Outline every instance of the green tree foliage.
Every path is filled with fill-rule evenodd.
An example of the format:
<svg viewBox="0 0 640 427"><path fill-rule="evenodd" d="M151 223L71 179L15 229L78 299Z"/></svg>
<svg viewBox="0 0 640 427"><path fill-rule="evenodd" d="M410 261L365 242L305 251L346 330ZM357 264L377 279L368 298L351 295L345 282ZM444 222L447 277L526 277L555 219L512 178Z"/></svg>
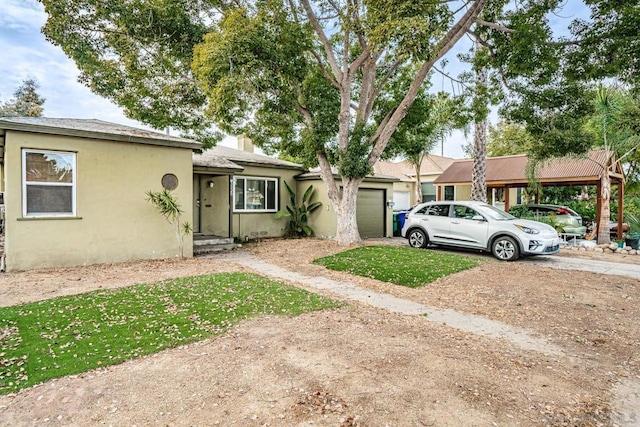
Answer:
<svg viewBox="0 0 640 427"><path fill-rule="evenodd" d="M527 131L535 137L529 151L531 158L542 159L562 156L569 153L586 153L594 144L593 136L584 125L585 119L596 112L592 94L600 80L611 78L627 83L636 90L640 88L640 69L637 60L640 54L638 30L640 23L640 11L636 0L597 0L585 2L591 13L590 18L574 20L568 28L569 36L554 37L550 27L532 27L523 19L511 20L505 15L504 25L517 31L505 38L506 44L497 39L493 49L492 64L497 70L507 89L507 96L501 113L512 122L526 124ZM514 44L508 41L518 37L527 37L531 43ZM535 16L545 11L530 9ZM516 50L515 46L521 47L525 50Z"/></svg>
<svg viewBox="0 0 640 427"><path fill-rule="evenodd" d="M640 65L637 60L640 56L640 36L638 32L640 25L640 11L637 0L605 0L595 1L591 0L587 2L591 10L591 19L576 20L571 26L572 40L567 40L565 45L567 62L566 67L568 77L574 80L599 80L605 78L614 78L630 85L636 89L640 89Z"/></svg>
<svg viewBox="0 0 640 427"><path fill-rule="evenodd" d="M0 106L0 117L38 117L42 116L45 99L40 96L37 92L39 85L35 79L31 78L26 78L22 83L15 91L13 98L4 102Z"/></svg>
<svg viewBox="0 0 640 427"><path fill-rule="evenodd" d="M529 152L533 143L533 137L527 131L523 125L517 124L502 120L497 125L489 127L489 139L487 145L487 155L490 157L495 157L511 155L525 154Z"/></svg>
<svg viewBox="0 0 640 427"><path fill-rule="evenodd" d="M433 66L467 34L483 34L499 48L494 60L509 62L511 76L537 68L547 69L545 62L558 57L537 52L549 34L546 13L556 7L555 1L529 0L514 8L504 0L475 0L466 4L425 0L369 0L361 1L293 0L108 0L41 0L50 16L44 28L45 35L73 58L81 71L81 81L97 93L124 107L127 115L158 128L169 126L202 133L213 122L232 134L245 133L267 152L279 152L304 160L308 166L318 165L338 220L337 239L342 245L359 241L355 211L358 186L384 152L398 126L409 112ZM389 96L394 81L404 72L410 83L399 96ZM386 97L397 100L379 115L378 102ZM336 182L331 165L341 174L340 186ZM514 29L491 21L506 20Z"/></svg>
<svg viewBox="0 0 640 427"><path fill-rule="evenodd" d="M392 137L385 156L389 158L397 156L403 157L415 168L416 176L416 202L420 203L422 199L422 191L420 177L420 172L423 160L438 143L444 140L455 129L464 128L467 124L467 117L460 97L455 98L444 92L440 92L436 94L430 94L424 86L408 111L405 117Z"/></svg>
<svg viewBox="0 0 640 427"><path fill-rule="evenodd" d="M221 5L214 1L200 0L41 0L49 17L42 31L48 40L61 47L67 56L73 59L81 72L79 80L97 94L112 101L123 108L126 116L160 129L171 127L184 131L186 136L192 136L210 145L220 136L210 131L211 121L203 114L206 97L193 77L191 67L194 46L202 41Z"/></svg>

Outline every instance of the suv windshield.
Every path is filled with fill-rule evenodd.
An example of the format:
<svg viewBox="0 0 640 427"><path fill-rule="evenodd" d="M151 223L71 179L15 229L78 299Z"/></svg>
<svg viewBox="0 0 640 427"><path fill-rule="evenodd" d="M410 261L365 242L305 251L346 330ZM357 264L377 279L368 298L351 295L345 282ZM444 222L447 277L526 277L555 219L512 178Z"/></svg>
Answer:
<svg viewBox="0 0 640 427"><path fill-rule="evenodd" d="M517 219L514 216L504 211L494 207L490 205L484 205L476 207L484 215L489 217L494 220L506 220Z"/></svg>

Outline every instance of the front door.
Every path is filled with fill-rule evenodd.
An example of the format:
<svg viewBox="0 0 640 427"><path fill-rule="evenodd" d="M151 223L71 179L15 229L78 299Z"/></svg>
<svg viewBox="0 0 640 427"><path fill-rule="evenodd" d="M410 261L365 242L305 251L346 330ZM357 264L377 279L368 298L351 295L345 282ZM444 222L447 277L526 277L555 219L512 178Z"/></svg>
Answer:
<svg viewBox="0 0 640 427"><path fill-rule="evenodd" d="M200 227L200 206L201 202L200 199L201 195L200 192L201 188L200 183L200 175L194 173L193 184L193 230L194 234L201 232Z"/></svg>

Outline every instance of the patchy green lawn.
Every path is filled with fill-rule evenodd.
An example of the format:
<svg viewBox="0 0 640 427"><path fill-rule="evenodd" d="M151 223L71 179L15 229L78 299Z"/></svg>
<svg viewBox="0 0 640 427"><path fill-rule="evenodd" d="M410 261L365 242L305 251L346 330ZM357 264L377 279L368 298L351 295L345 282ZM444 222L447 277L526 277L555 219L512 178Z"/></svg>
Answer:
<svg viewBox="0 0 640 427"><path fill-rule="evenodd" d="M238 273L227 273L183 278L158 283L63 297L11 307L0 308L0 394L12 392L50 379L119 363L133 358L209 337L219 333L240 320L258 315L296 315L309 311L335 307L340 304L315 294L252 274Z"/></svg>
<svg viewBox="0 0 640 427"><path fill-rule="evenodd" d="M441 277L445 276L477 266L480 262L478 259L466 256L429 250L420 250L404 246L364 246L314 260L315 264L322 265L332 270L343 271L360 276L367 277L399 285L415 288L425 285Z"/></svg>

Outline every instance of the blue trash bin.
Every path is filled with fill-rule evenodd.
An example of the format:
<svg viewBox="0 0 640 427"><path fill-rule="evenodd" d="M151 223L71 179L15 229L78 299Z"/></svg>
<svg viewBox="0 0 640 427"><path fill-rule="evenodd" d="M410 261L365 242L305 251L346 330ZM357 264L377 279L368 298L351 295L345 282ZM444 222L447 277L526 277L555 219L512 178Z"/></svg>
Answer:
<svg viewBox="0 0 640 427"><path fill-rule="evenodd" d="M398 214L398 221L399 235L401 235L401 231L404 226L406 217L406 214L410 211L399 211Z"/></svg>

